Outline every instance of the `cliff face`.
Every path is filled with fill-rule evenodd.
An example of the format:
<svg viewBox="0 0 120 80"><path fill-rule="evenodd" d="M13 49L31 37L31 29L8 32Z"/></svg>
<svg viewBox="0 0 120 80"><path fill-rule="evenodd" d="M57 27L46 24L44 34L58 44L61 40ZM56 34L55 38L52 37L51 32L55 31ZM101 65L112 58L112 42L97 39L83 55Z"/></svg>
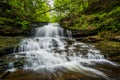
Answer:
<svg viewBox="0 0 120 80"><path fill-rule="evenodd" d="M73 12L76 14L71 14L71 16L68 16L63 19L61 19L61 23L65 29L66 28L72 30L73 34L73 38L74 37L79 41L87 42L93 44L99 49L103 52L102 53L109 56L111 60L113 60L120 61L120 53L119 55L120 47L120 31L119 33L120 25L120 0L100 0L97 2L95 2L89 5L86 9L81 12Z"/></svg>
<svg viewBox="0 0 120 80"><path fill-rule="evenodd" d="M0 56L2 56L8 54L13 53L14 47L17 46L20 40L21 39L22 39L24 35L27 35L31 32L28 30L23 30L20 23L19 22L26 19L23 19L26 17L22 14L18 14L18 10L7 3L3 2L0 2ZM21 35L23 36L20 36Z"/></svg>
<svg viewBox="0 0 120 80"><path fill-rule="evenodd" d="M100 0L97 2L95 2L90 5L85 9L81 12L73 12L76 14L71 14L71 16L67 16L67 17L61 20L61 24L63 24L65 28L66 28L74 30L93 30L98 29L99 31L106 30L112 30L119 29L120 27L119 28L120 24L119 22L120 18L120 1L118 0L111 0L113 1L107 0Z"/></svg>

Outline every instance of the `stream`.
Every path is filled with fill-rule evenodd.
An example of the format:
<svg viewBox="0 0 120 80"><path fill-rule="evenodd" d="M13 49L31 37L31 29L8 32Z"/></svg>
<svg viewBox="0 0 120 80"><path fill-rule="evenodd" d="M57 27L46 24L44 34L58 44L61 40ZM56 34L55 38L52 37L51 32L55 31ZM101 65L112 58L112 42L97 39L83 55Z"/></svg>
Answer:
<svg viewBox="0 0 120 80"><path fill-rule="evenodd" d="M94 45L84 43L76 41L73 37L72 39L72 35L71 31L61 28L59 24L57 23L50 23L47 25L45 25L41 27L36 28L34 31L34 36L28 38L22 39L20 43L14 50L13 54L7 56L7 57L10 56L10 58L8 60L9 64L6 70L2 73L3 75L2 80L120 80L120 65L117 63L107 60L105 56L102 54L101 54L100 50L97 50ZM8 73L9 71L9 75Z"/></svg>

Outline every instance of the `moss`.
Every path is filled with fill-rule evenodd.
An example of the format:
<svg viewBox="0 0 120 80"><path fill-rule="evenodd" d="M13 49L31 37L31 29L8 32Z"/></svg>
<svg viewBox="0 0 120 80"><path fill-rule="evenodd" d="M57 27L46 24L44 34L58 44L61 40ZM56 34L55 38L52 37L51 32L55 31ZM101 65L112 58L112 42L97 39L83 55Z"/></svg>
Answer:
<svg viewBox="0 0 120 80"><path fill-rule="evenodd" d="M1 11L0 16L0 35L5 35L9 36L10 35L11 36L23 34L27 35L30 33L28 33L30 30L30 23L35 20L37 19L33 18L33 15L29 15L31 14L27 15L25 14L20 12L19 9L16 8L10 5L8 4L10 3L0 2L1 6L0 4L1 8L0 6L0 13ZM7 6L11 7L8 9L3 7L7 7Z"/></svg>
<svg viewBox="0 0 120 80"><path fill-rule="evenodd" d="M120 43L107 40L99 42L100 47L98 47L102 49L100 50L120 50Z"/></svg>
<svg viewBox="0 0 120 80"><path fill-rule="evenodd" d="M19 44L17 43L21 42L19 41L25 37L22 36L12 37L4 36L0 36L0 49L2 49L8 47L15 47L17 45Z"/></svg>
<svg viewBox="0 0 120 80"><path fill-rule="evenodd" d="M96 31L97 33L96 34L92 34L92 35L96 35L101 37L99 38L104 38L102 40L94 42L94 43L91 42L91 44L97 45L96 46L97 48L101 50L103 54L109 55L111 60L115 60L112 58L116 58L114 59L120 61L120 57L117 56L120 56L120 41L115 39L116 36L120 36L120 31L119 33L120 27L120 0L111 0L113 1L107 0L100 0L97 2L93 3L89 6L83 11L80 13L79 11L77 15L75 14L76 17L75 17L68 18L61 20L61 24L64 25L65 28L73 30L74 33L74 30L79 32L75 32L78 33L76 37L78 38L82 36L86 38L86 34L85 33L81 34L83 32L81 31L87 30L91 32L92 32ZM88 33L87 36L90 36ZM72 14L73 16L75 15L73 14ZM66 22L68 23L63 23Z"/></svg>
<svg viewBox="0 0 120 80"><path fill-rule="evenodd" d="M92 30L90 31L97 29L98 31L102 31L100 32L107 30L105 31L114 30L112 31L117 30L119 30L120 28L120 5L119 7L120 1L118 0L113 0L111 1L107 0L101 1L103 0L99 0L98 2L93 3L87 8L81 13L78 12L78 14L71 14L76 17L72 18L74 17L72 17L61 20L61 24L65 25L65 29L66 28L74 30ZM68 22L66 23L63 22Z"/></svg>

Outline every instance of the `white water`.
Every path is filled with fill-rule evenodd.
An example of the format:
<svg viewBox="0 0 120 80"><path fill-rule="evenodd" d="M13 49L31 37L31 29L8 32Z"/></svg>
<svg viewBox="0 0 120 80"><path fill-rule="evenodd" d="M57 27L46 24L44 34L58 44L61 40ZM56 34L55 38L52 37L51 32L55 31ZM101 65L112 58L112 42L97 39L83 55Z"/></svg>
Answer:
<svg viewBox="0 0 120 80"><path fill-rule="evenodd" d="M95 46L79 42L76 42L72 37L71 31L68 30L64 30L63 28L60 28L60 25L56 23L49 23L49 24L42 27L40 27L36 28L36 34L34 37L21 40L21 42L18 48L19 49L15 51L16 53L16 58L22 57L25 58L26 62L25 66L24 64L24 69L31 70L35 71L40 72L46 73L46 71L51 73L58 72L67 72L71 71L74 72L78 72L85 75L90 76L96 77L99 76L103 77L107 79L107 76L102 72L93 68L89 67L87 67L87 66L92 65L94 65L97 63L101 64L106 63L113 65L117 65L112 62L109 61L104 58L104 55L100 54L100 51L96 49L95 50Z"/></svg>

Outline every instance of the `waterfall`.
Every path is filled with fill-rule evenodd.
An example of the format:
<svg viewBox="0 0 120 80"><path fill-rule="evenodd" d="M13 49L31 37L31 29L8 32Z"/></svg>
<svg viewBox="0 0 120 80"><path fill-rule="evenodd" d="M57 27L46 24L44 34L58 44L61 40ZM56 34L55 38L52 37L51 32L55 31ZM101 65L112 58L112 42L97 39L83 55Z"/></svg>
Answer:
<svg viewBox="0 0 120 80"><path fill-rule="evenodd" d="M118 65L110 61L106 60L99 50L96 49L95 46L88 44L83 43L81 42L77 42L74 38L73 40L71 31L61 28L59 24L57 23L50 23L47 25L42 26L44 27L39 27L35 29L35 33L34 37L32 37L21 40L20 44L16 50L15 53L15 58L19 58L21 57L25 59L25 63L23 68L26 70L31 70L44 73L66 72L73 71L71 72L76 72L89 76L95 76L93 77L99 76L103 77L107 79L108 79L106 75L103 72L88 66L95 65L96 65L96 63L102 64L106 63L112 65Z"/></svg>

